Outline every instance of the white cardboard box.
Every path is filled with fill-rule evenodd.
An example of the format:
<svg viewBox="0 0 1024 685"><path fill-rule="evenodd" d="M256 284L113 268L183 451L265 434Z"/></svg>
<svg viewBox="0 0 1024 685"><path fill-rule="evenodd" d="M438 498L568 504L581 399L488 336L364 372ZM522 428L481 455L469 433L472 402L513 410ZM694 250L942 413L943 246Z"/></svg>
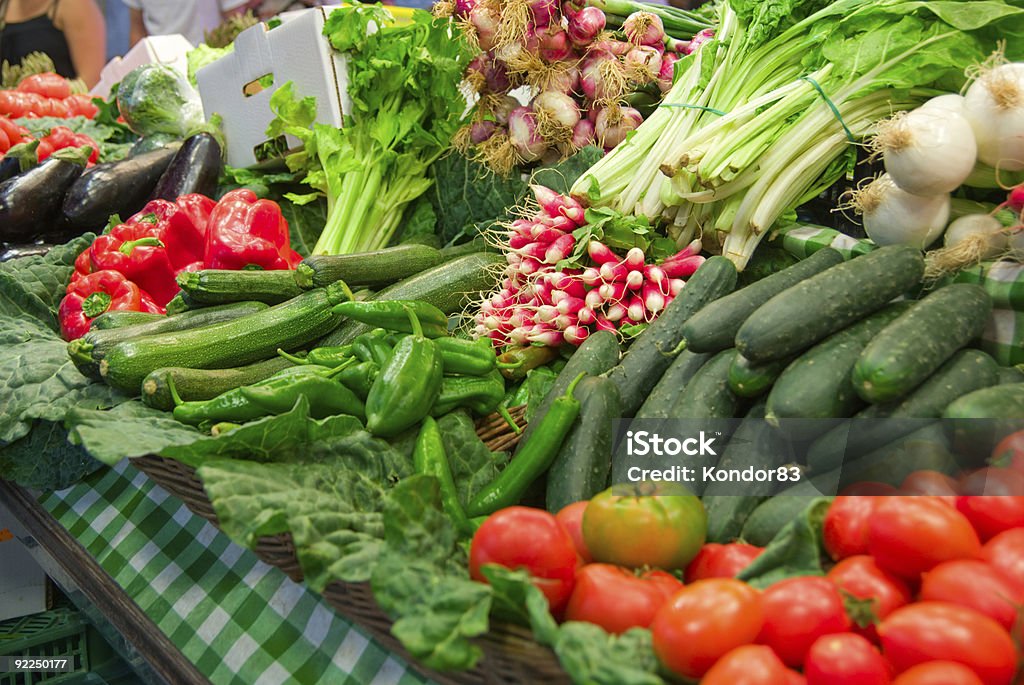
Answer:
<svg viewBox="0 0 1024 685"><path fill-rule="evenodd" d="M183 36L179 34L160 36L153 36L142 39L123 57L115 57L102 69L100 81L91 89L90 94L107 99L113 85L121 81L126 75L137 67L152 63L167 65L187 75L187 53L195 47Z"/></svg>
<svg viewBox="0 0 1024 685"><path fill-rule="evenodd" d="M324 21L334 7L319 7L281 14L281 24L271 30L263 22L243 31L236 39L233 52L199 70L195 76L207 120L215 114L220 116L227 146L226 161L231 166L248 167L279 155L283 150L298 146L299 141L289 136L285 141L268 141L265 132L274 115L269 106L270 98L279 87L291 80L296 97L315 96L317 104L317 122L341 127L344 114L350 111L351 103L347 96L347 62L345 56L332 50L323 33ZM269 74L274 78L271 86L260 89L254 84Z"/></svg>

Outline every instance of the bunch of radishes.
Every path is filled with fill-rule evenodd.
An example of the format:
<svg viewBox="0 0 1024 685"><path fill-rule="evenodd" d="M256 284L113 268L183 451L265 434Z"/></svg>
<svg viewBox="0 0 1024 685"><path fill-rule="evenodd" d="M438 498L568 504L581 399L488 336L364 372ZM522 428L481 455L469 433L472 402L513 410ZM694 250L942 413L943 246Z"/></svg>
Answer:
<svg viewBox="0 0 1024 685"><path fill-rule="evenodd" d="M522 164L563 158L594 143L608 150L622 142L643 120L642 113L628 103L642 91L653 104L672 86L674 62L713 35L706 22L695 15L668 7L632 2L532 0L459 0L435 4L436 13L457 18L466 36L482 50L468 67L466 81L479 96L474 121L462 130L455 140L458 147L502 174ZM510 93L523 86L531 101L525 106ZM695 37L685 41L666 34L666 24L677 34ZM621 17L613 12L646 8Z"/></svg>
<svg viewBox="0 0 1024 685"><path fill-rule="evenodd" d="M533 185L532 189L540 208L530 219L516 219L508 225L504 245L508 264L499 290L481 300L475 319L477 336L488 336L501 345L540 344L553 347L566 343L579 346L593 331L606 330L626 336L625 326L633 327L653 321L684 286L684 282L703 262L700 241L695 241L676 254L658 264L648 264L643 249L634 246L622 257L597 240L588 240L583 266L558 268L559 263L571 258L577 246L573 232L586 225L584 208L573 198L563 196L543 186Z"/></svg>

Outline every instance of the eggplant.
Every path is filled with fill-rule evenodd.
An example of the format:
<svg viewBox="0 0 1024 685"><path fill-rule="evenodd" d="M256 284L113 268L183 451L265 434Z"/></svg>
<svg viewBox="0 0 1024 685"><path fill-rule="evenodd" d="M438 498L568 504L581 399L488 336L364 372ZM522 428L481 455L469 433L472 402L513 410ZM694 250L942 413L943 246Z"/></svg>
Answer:
<svg viewBox="0 0 1024 685"><path fill-rule="evenodd" d="M150 199L161 199L173 202L181 195L197 193L211 197L215 194L219 178L223 168L221 147L213 135L206 133L199 133L186 139L159 180Z"/></svg>
<svg viewBox="0 0 1024 685"><path fill-rule="evenodd" d="M71 226L82 229L100 230L108 221L111 215L118 214L124 218L133 215L143 208L161 176L167 168L177 151L178 146L170 146L114 162L99 164L86 171L71 187L63 201L63 216Z"/></svg>
<svg viewBox="0 0 1024 685"><path fill-rule="evenodd" d="M56 153L39 165L19 175L0 183L0 241L7 242L25 241L35 236L46 236L66 229L61 220L61 206L67 194L83 175L86 160L78 161Z"/></svg>

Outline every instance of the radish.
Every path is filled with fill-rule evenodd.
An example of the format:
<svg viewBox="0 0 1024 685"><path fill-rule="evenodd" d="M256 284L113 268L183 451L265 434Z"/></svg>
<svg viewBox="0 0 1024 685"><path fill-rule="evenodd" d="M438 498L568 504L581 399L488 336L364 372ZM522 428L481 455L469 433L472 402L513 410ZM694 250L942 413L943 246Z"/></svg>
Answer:
<svg viewBox="0 0 1024 685"><path fill-rule="evenodd" d="M581 324L585 325L589 325L594 323L596 319L596 315L594 310L588 306L581 309L576 313Z"/></svg>
<svg viewBox="0 0 1024 685"><path fill-rule="evenodd" d="M1024 63L1000 63L993 66L985 66L967 91L965 97L966 116L972 127L977 141L979 160L988 165L1009 171L1018 171L1024 169ZM999 62L1002 56L997 54L993 61Z"/></svg>
<svg viewBox="0 0 1024 685"><path fill-rule="evenodd" d="M619 302L615 302L606 308L605 313L606 319L612 322L620 321L627 316L628 310L626 306Z"/></svg>
<svg viewBox="0 0 1024 685"><path fill-rule="evenodd" d="M598 310L604 303L604 299L599 289L595 289L588 292L584 298L586 307L592 310Z"/></svg>
<svg viewBox="0 0 1024 685"><path fill-rule="evenodd" d="M678 278L673 278L669 280L670 294L673 298L680 293L685 285L685 280Z"/></svg>
<svg viewBox="0 0 1024 685"><path fill-rule="evenodd" d="M583 326L577 325L572 325L567 327L563 332L563 337L565 341L573 345L578 346L584 342L589 335L588 329Z"/></svg>
<svg viewBox="0 0 1024 685"><path fill-rule="evenodd" d="M660 287L652 283L645 283L641 290L641 294L646 310L655 316L664 309L666 302L665 293L661 291Z"/></svg>
<svg viewBox="0 0 1024 685"><path fill-rule="evenodd" d="M645 263L645 255L642 249L638 247L634 247L627 251L627 252L624 262L626 266L632 270L640 269Z"/></svg>
<svg viewBox="0 0 1024 685"><path fill-rule="evenodd" d="M627 309L628 318L634 322L638 323L646 321L646 311L644 301L638 296L633 296L630 300Z"/></svg>
<svg viewBox="0 0 1024 685"><path fill-rule="evenodd" d="M572 249L575 243L575 237L571 234L566 234L553 242L546 252L544 261L549 264L556 264L561 261L568 258L572 254Z"/></svg>
<svg viewBox="0 0 1024 685"><path fill-rule="evenodd" d="M564 226L565 230L571 230L585 223L585 210L575 198L563 196L544 186L537 184L532 184L530 188L544 213L553 221L559 223L548 224L554 226ZM570 226L561 222L565 218L574 225ZM545 221L542 217L539 221Z"/></svg>
<svg viewBox="0 0 1024 685"><path fill-rule="evenodd" d="M621 260L612 250L602 243L596 240L591 240L587 246L587 251L591 260L600 265L611 263L618 264Z"/></svg>
<svg viewBox="0 0 1024 685"><path fill-rule="evenodd" d="M598 331L603 330L618 334L617 327L605 316L598 316L594 324Z"/></svg>
<svg viewBox="0 0 1024 685"><path fill-rule="evenodd" d="M663 273L670 278L684 278L693 274L704 263L705 258L699 255L695 255L664 262L660 265Z"/></svg>
<svg viewBox="0 0 1024 685"><path fill-rule="evenodd" d="M629 269L621 262L616 263L606 262L599 267L599 271L602 279L605 283L624 283L629 273Z"/></svg>
<svg viewBox="0 0 1024 685"><path fill-rule="evenodd" d="M590 267L590 268L585 269L581 277L583 283L588 286L598 286L603 282L600 273L598 269Z"/></svg>
<svg viewBox="0 0 1024 685"><path fill-rule="evenodd" d="M1024 213L1024 184L1011 189L1008 195L1008 199L1006 205L1018 214Z"/></svg>
<svg viewBox="0 0 1024 685"><path fill-rule="evenodd" d="M641 288L644 282L644 277L642 272L637 270L630 270L627 275L626 280L626 287L631 290L636 290Z"/></svg>
<svg viewBox="0 0 1024 685"><path fill-rule="evenodd" d="M612 302L616 303L623 299L626 292L626 287L624 282L618 282L616 283L605 283L598 287L598 291L605 302Z"/></svg>
<svg viewBox="0 0 1024 685"><path fill-rule="evenodd" d="M852 198L847 206L852 207L857 213L862 214L865 232L877 245L905 244L925 249L941 235L947 224L950 211L950 196L946 194L924 197L911 194L899 188L888 174L883 174L867 186L852 193Z"/></svg>
<svg viewBox="0 0 1024 685"><path fill-rule="evenodd" d="M916 195L931 196L952 192L964 182L975 167L978 150L971 126L965 117L943 107L934 106L907 112L900 112L881 124L872 145L875 152L882 155L886 171L895 183L903 190Z"/></svg>

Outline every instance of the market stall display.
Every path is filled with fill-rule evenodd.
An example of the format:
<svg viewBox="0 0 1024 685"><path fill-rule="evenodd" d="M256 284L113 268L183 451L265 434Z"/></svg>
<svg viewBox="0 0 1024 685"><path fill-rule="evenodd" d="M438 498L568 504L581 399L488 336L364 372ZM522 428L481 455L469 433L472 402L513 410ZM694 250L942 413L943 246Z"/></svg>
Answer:
<svg viewBox="0 0 1024 685"><path fill-rule="evenodd" d="M410 656L414 668L441 682L726 683L755 670L772 683L914 683L918 671L946 661L987 685L1014 685L1021 672L1019 537L1024 528L1024 392L1021 291L1020 67L1024 9L1015 2L792 2L781 5L725 0L695 14L637 3L449 2L396 23L377 5L324 13L323 47L348 68L343 126L319 122L317 102L295 83L266 80L269 139L276 162L243 169L222 165L226 141L184 76L150 65L125 76L112 103L96 101L96 133L11 119L13 177L0 186L5 238L75 237L41 254L0 261L0 476L52 491L127 460L229 536ZM643 115L628 114L643 89L657 91ZM524 87L529 104L510 108L513 88ZM820 227L822 208L848 217ZM858 165L859 144L875 154Z"/></svg>

